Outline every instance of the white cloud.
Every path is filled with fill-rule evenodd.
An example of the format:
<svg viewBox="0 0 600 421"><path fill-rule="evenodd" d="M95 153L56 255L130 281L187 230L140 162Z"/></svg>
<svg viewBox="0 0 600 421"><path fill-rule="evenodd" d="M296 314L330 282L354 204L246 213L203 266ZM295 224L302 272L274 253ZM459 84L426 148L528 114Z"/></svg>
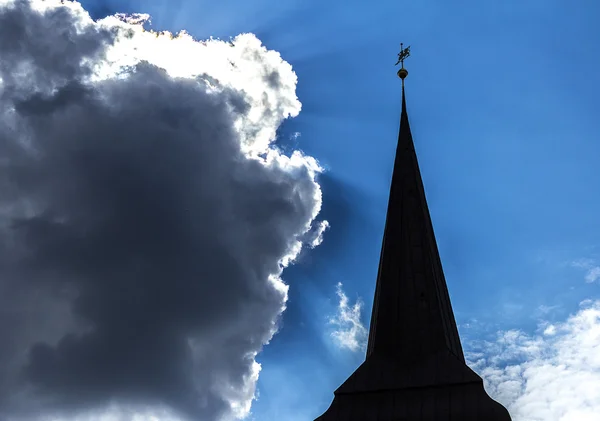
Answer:
<svg viewBox="0 0 600 421"><path fill-rule="evenodd" d="M324 233L329 229L330 225L328 221L324 220L320 221L314 223L312 228L307 234L304 239L304 242L312 248L319 246L323 241Z"/></svg>
<svg viewBox="0 0 600 421"><path fill-rule="evenodd" d="M349 300L342 288L342 283L337 283L336 291L339 301L337 311L335 315L329 322L337 328L330 334L340 348L347 349L353 351L365 351L367 343L368 332L361 320L361 314L363 306L363 302L359 299L351 306Z"/></svg>
<svg viewBox="0 0 600 421"><path fill-rule="evenodd" d="M591 283L595 282L599 280L600 280L600 266L595 266L587 270L585 277L586 282Z"/></svg>
<svg viewBox="0 0 600 421"><path fill-rule="evenodd" d="M592 283L600 280L600 266L596 260L589 258L579 259L572 262L571 261L571 265L576 268L584 270L585 272L584 278L587 283Z"/></svg>
<svg viewBox="0 0 600 421"><path fill-rule="evenodd" d="M544 316L548 315L561 308L561 306L559 305L554 305L550 306L541 304L543 305L538 306L536 313L539 315Z"/></svg>
<svg viewBox="0 0 600 421"><path fill-rule="evenodd" d="M556 334L557 332L556 326L552 325L547 325L542 333L547 336L552 336Z"/></svg>
<svg viewBox="0 0 600 421"><path fill-rule="evenodd" d="M585 269L589 268L589 267L594 265L595 261L594 259L588 258L581 258L575 260L571 262L571 266L578 268Z"/></svg>
<svg viewBox="0 0 600 421"><path fill-rule="evenodd" d="M497 339L492 342L466 343L472 350L466 354L471 366L483 376L489 394L508 407L514 421L556 421L597 420L600 413L600 301L588 301L582 303L579 311L562 323L546 324L541 334L531 335L516 330L499 333Z"/></svg>

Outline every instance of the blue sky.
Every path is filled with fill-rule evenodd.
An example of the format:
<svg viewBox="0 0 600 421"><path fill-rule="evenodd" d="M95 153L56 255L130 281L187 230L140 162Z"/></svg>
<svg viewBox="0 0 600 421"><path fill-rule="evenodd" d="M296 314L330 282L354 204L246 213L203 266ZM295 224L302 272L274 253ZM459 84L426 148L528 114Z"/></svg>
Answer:
<svg viewBox="0 0 600 421"><path fill-rule="evenodd" d="M337 312L336 284L340 281L351 302L363 299L362 322L368 326L399 118L400 84L393 65L400 41L412 46L412 57L406 61L408 110L442 261L463 340L487 337L501 330L519 329L534 334L541 318L560 321L578 310L581 300L600 298L599 282L585 282L585 272L600 262L600 172L598 168L600 153L600 86L595 79L600 62L598 17L600 5L593 1L569 2L553 1L505 2L381 1L375 5L363 2L235 1L205 2L151 0L147 1L82 1L85 8L100 15L115 12L143 12L152 15L153 28L174 31L185 29L197 38L234 36L243 32L253 32L270 49L278 50L298 75L297 94L304 108L298 117L284 123L280 131L280 146L300 149L317 159L328 170L320 177L324 193L322 216L332 224L321 247L302 255L299 263L284 272L284 279L290 286L290 298L281 330L258 358L262 365L258 398L253 407L255 420L306 419L318 416L330 403L333 391L362 360L363 354L335 348L328 319ZM587 258L589 268L572 264Z"/></svg>
<svg viewBox="0 0 600 421"><path fill-rule="evenodd" d="M533 342L551 350L572 342L543 338L554 336L548 326L560 326L567 336L577 330L572 315L591 314L600 295L600 173L598 166L600 155L600 86L597 82L600 2L583 0L575 4L554 0L486 2L404 1L290 1L82 0L82 5L96 18L119 12L151 14L153 30L187 31L198 40L216 36L225 39L250 31L292 65L298 77L297 94L303 108L298 117L285 121L279 131L278 144L284 151L298 149L316 158L326 170L319 179L323 192L322 218L331 223L321 246L301 253L297 263L284 271L283 279L291 288L280 331L257 358L262 367L251 418L262 421L314 419L329 406L335 389L364 359L363 351L345 349L332 335L338 327L330 321L340 317L340 296L335 292L339 282L350 306L362 302L359 322L368 327L399 121L400 85L394 66L400 41L411 47L406 84L408 111L442 262L465 349L474 351L471 360L481 372L492 363L502 369L540 356L520 351L502 361L481 360L480 350L524 349ZM488 372L492 388L504 381ZM496 395L517 399L500 387Z"/></svg>

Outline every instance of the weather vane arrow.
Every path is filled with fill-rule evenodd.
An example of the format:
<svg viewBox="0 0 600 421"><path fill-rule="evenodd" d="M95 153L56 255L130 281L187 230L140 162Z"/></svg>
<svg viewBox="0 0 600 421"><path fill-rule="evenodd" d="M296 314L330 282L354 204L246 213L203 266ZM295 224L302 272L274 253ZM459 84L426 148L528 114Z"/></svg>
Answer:
<svg viewBox="0 0 600 421"><path fill-rule="evenodd" d="M410 46L403 48L403 43L401 43L401 49L399 54L398 52L398 60L395 65L401 64L401 67L397 74L402 79L402 83L404 86L404 80L408 74L408 72L404 67L404 60L410 56Z"/></svg>

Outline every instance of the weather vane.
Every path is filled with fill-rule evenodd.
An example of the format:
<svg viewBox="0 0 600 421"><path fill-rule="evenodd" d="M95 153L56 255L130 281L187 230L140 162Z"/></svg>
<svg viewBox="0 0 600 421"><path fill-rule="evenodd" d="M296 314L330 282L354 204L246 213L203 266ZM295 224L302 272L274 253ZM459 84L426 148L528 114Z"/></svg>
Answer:
<svg viewBox="0 0 600 421"><path fill-rule="evenodd" d="M408 74L408 72L404 67L404 60L410 56L410 46L403 48L403 43L401 43L401 50L399 54L398 52L398 60L395 65L401 64L401 68L398 72L398 76L402 79L402 83L404 84L404 80Z"/></svg>

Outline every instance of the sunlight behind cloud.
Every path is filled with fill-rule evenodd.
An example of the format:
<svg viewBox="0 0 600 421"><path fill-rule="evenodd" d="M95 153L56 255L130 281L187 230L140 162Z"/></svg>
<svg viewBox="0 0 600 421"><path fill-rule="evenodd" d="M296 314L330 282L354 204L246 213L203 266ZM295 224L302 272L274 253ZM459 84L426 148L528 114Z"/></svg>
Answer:
<svg viewBox="0 0 600 421"><path fill-rule="evenodd" d="M121 14L106 17L98 22L99 26L120 30L119 42L106 50L106 60L96 68L96 79L111 76L139 62L147 61L163 69L172 77L191 78L204 77L214 91L220 93L229 89L243 92L250 108L247 112L240 114L234 124L240 133L245 151L253 155L259 155L267 152L270 144L275 137L276 129L285 118L297 116L302 107L295 94L297 77L289 64L283 60L278 52L266 49L254 34L241 34L228 41L213 39L203 41L195 40L186 30L175 34L165 31L158 32L145 29L143 25L150 17L144 14L130 16ZM255 61L259 54L261 62Z"/></svg>

